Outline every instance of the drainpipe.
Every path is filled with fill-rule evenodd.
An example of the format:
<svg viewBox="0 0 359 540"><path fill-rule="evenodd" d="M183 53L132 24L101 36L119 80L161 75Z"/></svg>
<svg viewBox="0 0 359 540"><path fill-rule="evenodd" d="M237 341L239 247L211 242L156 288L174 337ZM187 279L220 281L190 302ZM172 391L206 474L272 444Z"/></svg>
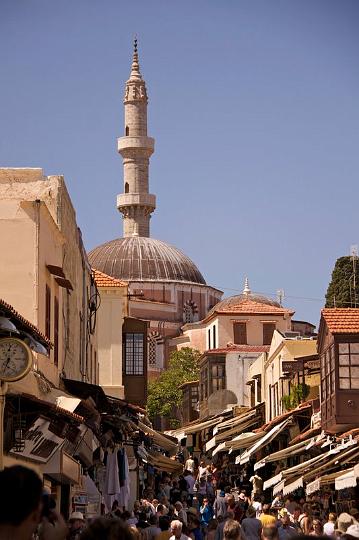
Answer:
<svg viewBox="0 0 359 540"><path fill-rule="evenodd" d="M39 247L40 225L40 208L41 202L38 198L34 201L35 215L35 248L34 271L34 324L39 327Z"/></svg>

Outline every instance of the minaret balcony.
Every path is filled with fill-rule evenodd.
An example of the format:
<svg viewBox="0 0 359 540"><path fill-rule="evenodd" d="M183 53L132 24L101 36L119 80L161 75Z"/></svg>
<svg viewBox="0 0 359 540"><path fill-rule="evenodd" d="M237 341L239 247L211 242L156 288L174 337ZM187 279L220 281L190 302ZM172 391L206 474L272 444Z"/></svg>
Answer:
<svg viewBox="0 0 359 540"><path fill-rule="evenodd" d="M132 150L141 150L146 152L150 156L154 151L154 146L155 142L154 138L145 136L126 136L118 138L118 152L123 155L130 154Z"/></svg>
<svg viewBox="0 0 359 540"><path fill-rule="evenodd" d="M117 208L120 209L125 207L134 206L141 206L154 209L156 208L156 196L152 194L140 193L126 193L124 194L119 194L117 197Z"/></svg>

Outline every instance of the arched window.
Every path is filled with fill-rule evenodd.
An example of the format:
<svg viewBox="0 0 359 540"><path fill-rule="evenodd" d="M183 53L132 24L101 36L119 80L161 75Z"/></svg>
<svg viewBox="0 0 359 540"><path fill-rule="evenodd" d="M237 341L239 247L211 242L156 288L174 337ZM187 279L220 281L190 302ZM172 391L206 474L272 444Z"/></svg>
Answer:
<svg viewBox="0 0 359 540"><path fill-rule="evenodd" d="M156 366L156 341L154 337L150 336L149 335L148 342L148 362L149 366Z"/></svg>
<svg viewBox="0 0 359 540"><path fill-rule="evenodd" d="M125 135L128 136L129 136L129 128L130 127L126 126L125 131Z"/></svg>
<svg viewBox="0 0 359 540"><path fill-rule="evenodd" d="M151 370L151 368L163 368L163 355L164 351L163 350L164 338L159 332L155 331L151 331L147 336L148 348L148 366Z"/></svg>
<svg viewBox="0 0 359 540"><path fill-rule="evenodd" d="M189 300L184 303L183 310L183 319L184 323L190 323L194 322L199 319L198 318L198 308L196 303L191 300Z"/></svg>
<svg viewBox="0 0 359 540"><path fill-rule="evenodd" d="M125 193L129 193L129 184L127 181L125 184Z"/></svg>

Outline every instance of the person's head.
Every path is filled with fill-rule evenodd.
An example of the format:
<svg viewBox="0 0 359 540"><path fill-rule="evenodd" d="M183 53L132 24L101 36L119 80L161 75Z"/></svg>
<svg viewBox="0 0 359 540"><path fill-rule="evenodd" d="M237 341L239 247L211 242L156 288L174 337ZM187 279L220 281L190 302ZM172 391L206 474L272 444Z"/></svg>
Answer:
<svg viewBox="0 0 359 540"><path fill-rule="evenodd" d="M249 506L247 510L247 514L246 512L248 518L255 518L256 516L256 510L253 506Z"/></svg>
<svg viewBox="0 0 359 540"><path fill-rule="evenodd" d="M329 513L328 517L328 521L334 523L335 523L337 518L335 513L331 512L332 513Z"/></svg>
<svg viewBox="0 0 359 540"><path fill-rule="evenodd" d="M297 521L302 512L302 510L300 506L296 506L294 509L293 514L293 519Z"/></svg>
<svg viewBox="0 0 359 540"><path fill-rule="evenodd" d="M290 516L288 511L284 508L282 508L279 512L279 517L281 522L283 526L288 526L290 522Z"/></svg>
<svg viewBox="0 0 359 540"><path fill-rule="evenodd" d="M211 519L208 524L208 530L216 530L218 525L218 523L217 519Z"/></svg>
<svg viewBox="0 0 359 540"><path fill-rule="evenodd" d="M357 523L349 526L345 534L346 535L342 535L341 538L345 538L345 540L357 540L359 537L359 524Z"/></svg>
<svg viewBox="0 0 359 540"><path fill-rule="evenodd" d="M189 455L189 459L193 459L193 455L191 452Z"/></svg>
<svg viewBox="0 0 359 540"><path fill-rule="evenodd" d="M165 516L161 516L159 519L159 527L163 533L163 531L168 531L170 526L170 520Z"/></svg>
<svg viewBox="0 0 359 540"><path fill-rule="evenodd" d="M253 499L254 502L260 502L261 500L261 496L258 494L254 494Z"/></svg>
<svg viewBox="0 0 359 540"><path fill-rule="evenodd" d="M357 522L356 521L350 514L343 512L338 516L337 523L337 530L342 534L346 533L347 530L349 526Z"/></svg>
<svg viewBox="0 0 359 540"><path fill-rule="evenodd" d="M238 522L232 519L231 519L227 521L226 520L223 531L223 536L224 540L240 540L241 535L240 532L240 526Z"/></svg>
<svg viewBox="0 0 359 540"><path fill-rule="evenodd" d="M113 518L97 518L81 533L81 540L97 540L101 538L103 540L117 540L121 537L121 540L133 540L134 535L128 526L121 520Z"/></svg>
<svg viewBox="0 0 359 540"><path fill-rule="evenodd" d="M272 526L270 527L264 527L262 531L262 540L278 540L278 530L276 526Z"/></svg>
<svg viewBox="0 0 359 540"><path fill-rule="evenodd" d="M263 513L266 514L270 514L270 505L268 504L264 504L262 510Z"/></svg>
<svg viewBox="0 0 359 540"><path fill-rule="evenodd" d="M25 540L29 540L36 529L41 517L41 508L42 484L40 478L35 472L28 468L19 465L6 468L0 472L0 530L4 529L16 531L19 536L20 531L22 536Z"/></svg>
<svg viewBox="0 0 359 540"><path fill-rule="evenodd" d="M118 508L119 504L117 500L115 500L112 505L112 506L111 510L114 511Z"/></svg>
<svg viewBox="0 0 359 540"><path fill-rule="evenodd" d="M203 501L203 506L207 506L209 502L207 498L204 498Z"/></svg>
<svg viewBox="0 0 359 540"><path fill-rule="evenodd" d="M313 530L317 535L321 535L323 531L323 527L321 521L318 519L314 519L312 523Z"/></svg>
<svg viewBox="0 0 359 540"><path fill-rule="evenodd" d="M160 504L157 505L157 509L156 510L158 514L163 514L164 512L164 505L160 503Z"/></svg>
<svg viewBox="0 0 359 540"><path fill-rule="evenodd" d="M149 524L152 525L157 525L158 523L158 519L156 515L151 515L149 519Z"/></svg>
<svg viewBox="0 0 359 540"><path fill-rule="evenodd" d="M180 537L182 533L182 522L178 520L173 520L170 525L171 530L172 534L173 535L177 538L181 538Z"/></svg>
<svg viewBox="0 0 359 540"><path fill-rule="evenodd" d="M70 515L69 520L70 529L75 530L79 529L83 527L85 522L83 514L80 512L74 512ZM118 508L115 512L119 512L119 514L121 514Z"/></svg>

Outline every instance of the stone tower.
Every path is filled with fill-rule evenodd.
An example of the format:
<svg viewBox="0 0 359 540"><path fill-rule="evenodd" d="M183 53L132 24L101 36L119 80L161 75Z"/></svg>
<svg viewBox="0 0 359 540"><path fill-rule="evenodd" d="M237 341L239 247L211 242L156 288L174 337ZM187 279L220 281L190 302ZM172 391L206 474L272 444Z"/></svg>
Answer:
<svg viewBox="0 0 359 540"><path fill-rule="evenodd" d="M147 106L148 100L145 82L140 72L137 47L137 39L135 39L133 57L130 76L126 83L124 100L125 116L125 136L118 138L118 152L123 156L124 176L124 193L117 196L117 207L123 215L123 237L135 236L150 237L150 220L151 214L156 208L156 196L149 193L149 159L154 150L154 139L147 136Z"/></svg>

